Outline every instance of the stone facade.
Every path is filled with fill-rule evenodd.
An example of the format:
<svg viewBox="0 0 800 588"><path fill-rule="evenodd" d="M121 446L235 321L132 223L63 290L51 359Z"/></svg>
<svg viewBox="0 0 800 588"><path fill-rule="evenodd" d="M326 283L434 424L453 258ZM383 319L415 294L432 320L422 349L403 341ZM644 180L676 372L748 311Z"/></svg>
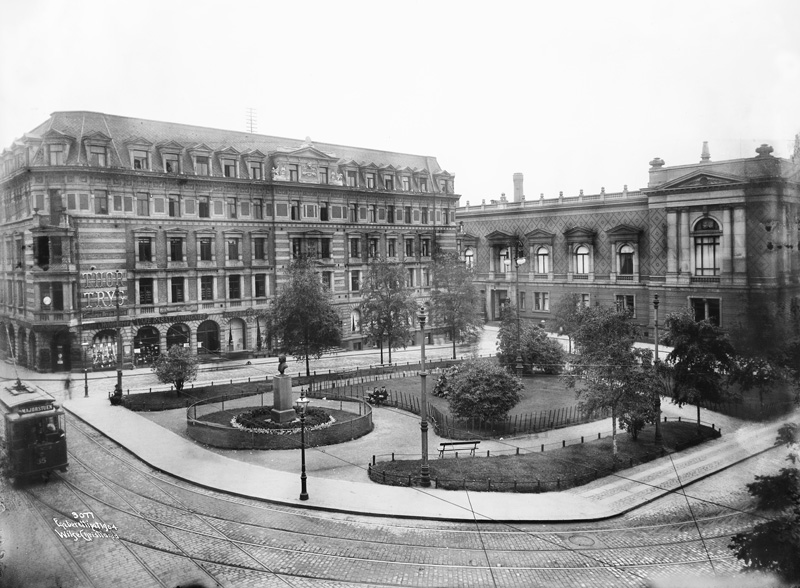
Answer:
<svg viewBox="0 0 800 588"><path fill-rule="evenodd" d="M294 258L307 255L317 258L321 279L328 285L342 320L345 347L361 348L359 283L372 258L382 256L406 265L419 298L427 297L428 265L435 250L455 250L455 195L452 175L440 167L435 158L198 127L85 112L58 112L2 152L0 174L1 322L0 355L41 371L115 367L117 363L117 325L121 327L124 366L145 364L172 344L187 345L208 357L231 357L270 352L273 344L263 314L285 278L285 270Z"/></svg>
<svg viewBox="0 0 800 588"><path fill-rule="evenodd" d="M711 318L727 329L744 322L753 309L800 304L800 159L773 158L771 147L762 144L754 158L712 162L705 145L700 163L667 167L659 157L650 162L649 185L641 190L584 195L532 200L516 196L522 180L515 174L515 201L496 201L458 208L458 249L463 258L474 265L485 303L484 312L487 320L499 320L502 303L520 301L521 319L547 323L559 298L566 294L581 294L584 303L629 307L647 336L652 338L655 315L653 297L658 294L660 322L668 313L691 307L698 318ZM525 256L525 260L516 275L515 258Z"/></svg>

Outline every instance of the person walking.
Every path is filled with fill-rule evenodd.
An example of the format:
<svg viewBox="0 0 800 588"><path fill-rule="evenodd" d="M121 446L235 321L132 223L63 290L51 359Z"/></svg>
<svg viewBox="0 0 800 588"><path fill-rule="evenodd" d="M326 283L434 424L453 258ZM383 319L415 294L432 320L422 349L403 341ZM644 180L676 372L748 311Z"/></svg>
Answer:
<svg viewBox="0 0 800 588"><path fill-rule="evenodd" d="M65 400L67 399L71 400L72 398L72 393L71 386L72 382L71 378L71 374L68 374L64 382Z"/></svg>

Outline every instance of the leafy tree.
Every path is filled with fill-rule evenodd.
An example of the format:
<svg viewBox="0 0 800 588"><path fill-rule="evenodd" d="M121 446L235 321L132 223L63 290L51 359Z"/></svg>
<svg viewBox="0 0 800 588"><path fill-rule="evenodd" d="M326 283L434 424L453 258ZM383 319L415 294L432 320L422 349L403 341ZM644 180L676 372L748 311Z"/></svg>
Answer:
<svg viewBox="0 0 800 588"><path fill-rule="evenodd" d="M667 357L667 363L671 365L672 373L670 390L673 402L681 406L686 403L697 405L697 424L700 429L700 405L704 402L720 402L727 396L726 380L731 372L734 349L727 336L720 328L708 320L696 321L690 311L668 314L664 324L665 330L663 342L673 348Z"/></svg>
<svg viewBox="0 0 800 588"><path fill-rule="evenodd" d="M198 358L189 348L181 345L173 345L168 350L166 354L159 354L151 365L151 368L160 382L173 385L178 396L180 396L185 383L193 381L197 375Z"/></svg>
<svg viewBox="0 0 800 588"><path fill-rule="evenodd" d="M360 308L362 324L368 342L381 344L381 362L383 362L382 349L382 342L387 341L389 363L391 363L391 350L403 347L411 340L413 333L409 318L415 313L416 307L411 289L406 286L406 269L401 265L381 259L372 262L361 285L361 294L362 300Z"/></svg>
<svg viewBox="0 0 800 588"><path fill-rule="evenodd" d="M519 339L524 373L531 373L536 370L549 374L557 374L561 372L565 361L565 353L560 343L549 337L544 329L537 325L529 323L521 323ZM503 310L497 342L499 362L509 369L514 369L516 365L517 349L517 324L515 307L509 305Z"/></svg>
<svg viewBox="0 0 800 588"><path fill-rule="evenodd" d="M758 391L760 404L763 408L764 395L777 386L790 380L791 370L784 368L767 358L763 357L754 357L738 356L733 358L729 382L733 384L738 384L743 393L754 389Z"/></svg>
<svg viewBox="0 0 800 588"><path fill-rule="evenodd" d="M480 309L481 301L479 292L474 281L474 273L453 253L441 253L436 256L431 267L431 303L432 321L447 326L452 340L452 358L456 359L456 343L474 339L483 327L483 321Z"/></svg>
<svg viewBox="0 0 800 588"><path fill-rule="evenodd" d="M314 268L314 261L308 258L302 258L292 263L288 269L288 280L281 288L270 309L270 320L273 332L282 343L282 349L299 359L305 359L307 375L310 375L309 357L320 358L327 349L341 345L341 323L340 318L333 306L330 295L323 285Z"/></svg>
<svg viewBox="0 0 800 588"><path fill-rule="evenodd" d="M782 468L777 475L763 476L756 476L755 481L747 485L748 491L756 500L758 509L771 513L766 521L758 524L750 531L739 533L732 537L729 548L735 552L735 556L745 564L745 569L770 571L776 573L786 582L794 586L800 585L800 532L800 472L797 467L797 452L798 428L796 423L786 423L779 431L777 444L785 444L792 448L787 458L792 467Z"/></svg>
<svg viewBox="0 0 800 588"><path fill-rule="evenodd" d="M486 360L479 360L468 364L455 376L448 399L450 410L455 416L462 418L477 418L487 422L504 418L511 409L519 403L523 386L519 379L497 364Z"/></svg>
<svg viewBox="0 0 800 588"><path fill-rule="evenodd" d="M632 347L639 330L630 320L629 314L606 307L596 306L581 309L578 315L578 328L574 333L577 355L571 363L571 372L565 377L568 387L577 389L579 404L587 411L610 409L612 420L612 453L617 456L617 421L621 426L634 427L636 436L641 428L640 421L651 422L654 411L652 396L641 365L645 351Z"/></svg>
<svg viewBox="0 0 800 588"><path fill-rule="evenodd" d="M582 305L582 299L579 293L566 293L560 297L553 307L553 326L558 333L568 336L569 350L570 355L573 351L572 347L573 339L573 335L578 328L579 324L579 316Z"/></svg>

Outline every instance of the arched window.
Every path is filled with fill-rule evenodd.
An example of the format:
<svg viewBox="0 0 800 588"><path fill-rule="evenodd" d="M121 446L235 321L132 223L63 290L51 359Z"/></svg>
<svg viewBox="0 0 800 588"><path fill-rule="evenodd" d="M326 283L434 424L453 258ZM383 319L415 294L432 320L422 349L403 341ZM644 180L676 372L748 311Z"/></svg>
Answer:
<svg viewBox="0 0 800 588"><path fill-rule="evenodd" d="M360 332L360 322L361 318L360 315L360 311L354 308L351 312L351 332Z"/></svg>
<svg viewBox="0 0 800 588"><path fill-rule="evenodd" d="M198 353L218 353L220 349L219 326L213 320L206 320L199 325L197 331L197 335Z"/></svg>
<svg viewBox="0 0 800 588"><path fill-rule="evenodd" d="M634 272L634 258L635 250L631 245L626 243L620 247L618 254L618 273L622 275L632 275Z"/></svg>
<svg viewBox="0 0 800 588"><path fill-rule="evenodd" d="M694 228L695 262L695 275L700 276L717 276L720 272L719 254L721 233L718 223L713 219L708 217L704 217L697 222Z"/></svg>
<svg viewBox="0 0 800 588"><path fill-rule="evenodd" d="M590 253L589 248L585 245L580 245L575 249L574 258L575 263L574 270L574 274L589 274L589 265Z"/></svg>
<svg viewBox="0 0 800 588"><path fill-rule="evenodd" d="M541 246L536 249L535 257L536 261L536 273L541 274L548 274L550 266L549 259L549 252L548 248L544 246Z"/></svg>
<svg viewBox="0 0 800 588"><path fill-rule="evenodd" d="M175 345L184 346L188 347L190 339L190 328L186 325L182 323L178 323L171 326L168 330L166 336L166 341L167 349Z"/></svg>
<svg viewBox="0 0 800 588"><path fill-rule="evenodd" d="M474 250L471 248L467 248L464 252L464 257L465 265L468 269L474 267Z"/></svg>

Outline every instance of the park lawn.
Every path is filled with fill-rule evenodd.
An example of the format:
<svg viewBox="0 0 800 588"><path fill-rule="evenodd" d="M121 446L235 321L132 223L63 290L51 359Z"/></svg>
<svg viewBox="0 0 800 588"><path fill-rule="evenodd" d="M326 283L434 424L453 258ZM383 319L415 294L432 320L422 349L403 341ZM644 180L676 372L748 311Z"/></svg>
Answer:
<svg viewBox="0 0 800 588"><path fill-rule="evenodd" d="M429 460L430 477L436 487L446 489L466 489L476 491L506 491L531 492L561 490L585 484L597 478L606 476L616 471L663 456L661 449L655 445L653 426L648 426L640 434L636 442L623 432L617 435L618 455L615 461L612 455L612 441L610 437L547 451L489 457L451 457ZM671 421L662 424L663 445L665 453L672 453L718 436L718 432L704 426L698 432L697 423ZM380 462L371 468L370 476L373 481L391 485L418 485L421 459Z"/></svg>

